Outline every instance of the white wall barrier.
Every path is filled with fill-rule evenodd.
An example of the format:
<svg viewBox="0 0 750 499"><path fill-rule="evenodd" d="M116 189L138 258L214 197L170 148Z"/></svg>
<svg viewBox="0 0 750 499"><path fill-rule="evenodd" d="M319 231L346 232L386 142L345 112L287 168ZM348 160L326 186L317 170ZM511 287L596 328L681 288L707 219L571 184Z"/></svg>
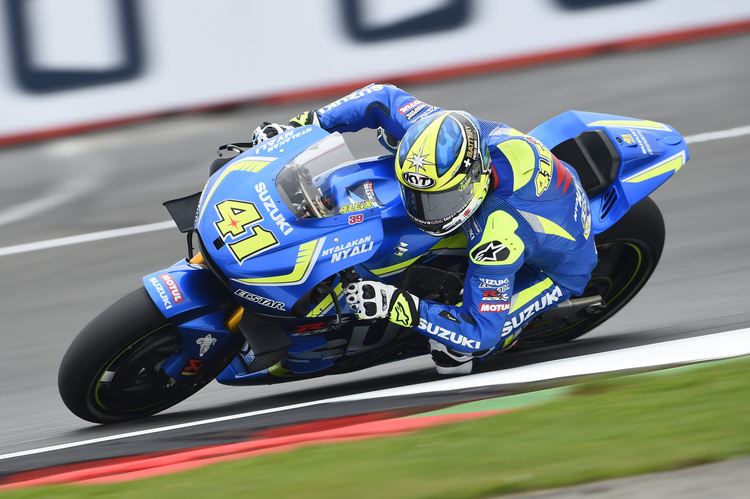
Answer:
<svg viewBox="0 0 750 499"><path fill-rule="evenodd" d="M0 145L29 136L148 115L293 94L313 90L430 73L449 68L458 69L519 58L540 56L672 33L698 31L725 26L750 26L750 1L737 0L461 0L311 0L3 0L0 8Z"/></svg>

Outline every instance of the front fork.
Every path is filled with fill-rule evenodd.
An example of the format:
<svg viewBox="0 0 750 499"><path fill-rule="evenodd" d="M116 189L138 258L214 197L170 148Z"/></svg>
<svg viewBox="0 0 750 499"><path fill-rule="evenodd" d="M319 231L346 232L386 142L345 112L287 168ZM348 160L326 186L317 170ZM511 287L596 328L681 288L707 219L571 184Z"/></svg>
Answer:
<svg viewBox="0 0 750 499"><path fill-rule="evenodd" d="M229 307L229 312L226 313L225 320L225 329L238 338L242 337L239 325L243 316L244 308L236 303ZM188 261L188 263L206 268L205 260L200 252Z"/></svg>

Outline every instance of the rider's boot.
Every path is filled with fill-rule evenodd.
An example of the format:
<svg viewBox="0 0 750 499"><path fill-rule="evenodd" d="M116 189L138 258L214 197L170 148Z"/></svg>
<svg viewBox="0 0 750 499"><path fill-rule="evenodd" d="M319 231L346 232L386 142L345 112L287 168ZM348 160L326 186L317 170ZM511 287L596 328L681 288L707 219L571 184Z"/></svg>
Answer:
<svg viewBox="0 0 750 499"><path fill-rule="evenodd" d="M471 373L477 361L476 357L458 352L435 340L429 339L430 352L438 374L445 375L462 375Z"/></svg>

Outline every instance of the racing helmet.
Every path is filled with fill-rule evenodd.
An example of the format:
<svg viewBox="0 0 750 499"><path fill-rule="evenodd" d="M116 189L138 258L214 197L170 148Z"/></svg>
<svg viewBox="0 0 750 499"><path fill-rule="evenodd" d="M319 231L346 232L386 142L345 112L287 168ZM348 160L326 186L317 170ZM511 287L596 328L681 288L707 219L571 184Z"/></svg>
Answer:
<svg viewBox="0 0 750 499"><path fill-rule="evenodd" d="M412 221L423 231L435 236L443 236L455 230L476 211L488 192L491 178L490 155L485 141L481 136L477 120L469 114L461 111L442 111L426 117L417 122L408 129L399 144L396 154L396 175L400 183L402 197L406 210Z"/></svg>

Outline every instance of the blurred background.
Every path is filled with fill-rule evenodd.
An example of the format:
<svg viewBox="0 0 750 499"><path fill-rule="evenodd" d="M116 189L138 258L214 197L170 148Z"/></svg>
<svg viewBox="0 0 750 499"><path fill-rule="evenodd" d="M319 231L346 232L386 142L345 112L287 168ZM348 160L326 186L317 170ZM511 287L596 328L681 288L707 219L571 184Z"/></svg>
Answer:
<svg viewBox="0 0 750 499"><path fill-rule="evenodd" d="M686 166L653 195L665 215L668 242L661 263L648 286L622 313L590 335L554 350L503 357L494 363L495 370L538 361L745 327L750 323L746 284L750 279L747 260L750 175L746 161L750 120L750 2L743 0L531 0L508 2L485 0L277 0L271 3L229 0L0 0L0 279L0 454L115 431L93 427L68 413L57 395L56 376L61 356L77 332L102 309L141 284L141 277L185 257L185 237L172 228L161 202L201 190L217 145L247 139L261 120L284 122L302 111L320 107L373 80L396 83L425 102L469 112L526 131L569 108L668 122L689 139L692 157ZM142 429L154 424L434 378L430 359L416 359L384 369L281 387L243 389L212 386L165 414L130 426ZM357 155L382 154L371 130L346 137Z"/></svg>
<svg viewBox="0 0 750 499"><path fill-rule="evenodd" d="M422 82L528 65L616 49L687 39L698 34L744 27L750 16L750 5L740 0L526 0L522 2L499 2L488 0L339 0L266 2L179 0L3 0L0 15L4 36L0 38L0 144L10 140L193 109L212 108L256 101L275 101L341 92L375 81Z"/></svg>

